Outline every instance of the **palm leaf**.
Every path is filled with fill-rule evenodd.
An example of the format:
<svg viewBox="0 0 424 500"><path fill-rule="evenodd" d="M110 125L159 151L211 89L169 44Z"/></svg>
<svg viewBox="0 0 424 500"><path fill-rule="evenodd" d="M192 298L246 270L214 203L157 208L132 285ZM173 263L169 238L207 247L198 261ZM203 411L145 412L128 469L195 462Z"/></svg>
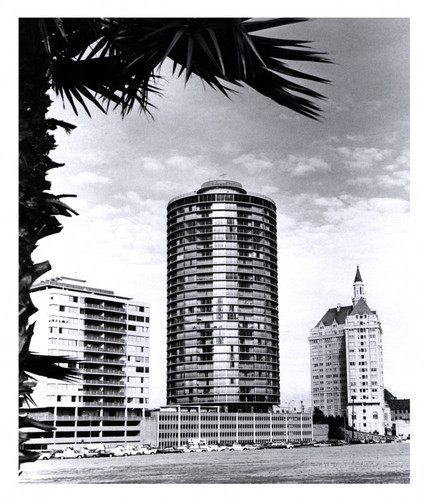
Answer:
<svg viewBox="0 0 424 500"><path fill-rule="evenodd" d="M306 18L273 18L275 19L262 20L258 20L254 21L247 19L243 20L243 25L248 32L263 30L297 23L302 22L310 20Z"/></svg>
<svg viewBox="0 0 424 500"><path fill-rule="evenodd" d="M59 365L62 364L76 363L80 360L66 356L43 355L29 352L24 362L24 366L23 367L24 371L33 375L41 376L69 382L75 382L79 380L80 376L78 369Z"/></svg>
<svg viewBox="0 0 424 500"><path fill-rule="evenodd" d="M244 84L280 104L312 118L318 118L320 110L314 99L323 100L323 96L303 86L290 82L287 78L302 79L323 83L329 82L317 76L288 67L288 62L329 63L324 54L309 49L304 41L273 38L250 34L255 31L266 30L306 21L302 18L257 20L243 19L197 19L188 18L168 19L164 18L138 19L134 18L120 19L107 18L85 20L90 26L84 26L84 20L68 20L63 22L63 29L73 29L72 35L67 32L66 43L55 27L55 35L51 50L56 59L52 67L53 86L57 94L66 97L75 112L77 100L89 115L85 101L91 102L101 109L107 109L111 103L120 107L123 117L137 104L143 112L151 107L150 94L161 94L160 89L150 83L155 77L156 71L168 57L173 63L173 73L180 66L179 77L185 71L185 82L193 75L198 76L203 82L227 96L230 90L223 82L238 86ZM276 73L284 78L274 78ZM78 32L82 40L78 41Z"/></svg>
<svg viewBox="0 0 424 500"><path fill-rule="evenodd" d="M56 429L52 426L38 421L31 418L26 415L23 416L19 416L19 428L30 427L34 427L42 430L49 431Z"/></svg>

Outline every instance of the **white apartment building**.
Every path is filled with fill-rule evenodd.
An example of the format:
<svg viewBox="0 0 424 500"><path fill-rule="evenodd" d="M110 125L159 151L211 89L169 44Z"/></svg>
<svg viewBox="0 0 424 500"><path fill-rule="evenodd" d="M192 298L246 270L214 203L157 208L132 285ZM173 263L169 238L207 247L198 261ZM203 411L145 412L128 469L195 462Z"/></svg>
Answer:
<svg viewBox="0 0 424 500"><path fill-rule="evenodd" d="M385 435L385 429L391 427L390 409L385 403L384 394L382 339L382 330L378 314L367 306L363 282L358 268L355 278L354 287L353 308L346 318L345 336L346 340L347 394L348 401L347 410L348 424L356 430L381 434Z"/></svg>
<svg viewBox="0 0 424 500"><path fill-rule="evenodd" d="M317 325L311 329L311 334L309 338L310 346L311 368L312 407L319 407L325 415L341 416L345 414L347 404L346 379L345 324L346 317L351 307L344 307L339 304L336 308L329 309Z"/></svg>
<svg viewBox="0 0 424 500"><path fill-rule="evenodd" d="M315 327L311 329L309 340L310 345L312 406L321 409L325 415L346 416L348 425L359 431L384 435L385 429L390 427L390 409L385 405L384 396L382 342L382 328L376 311L372 311L366 303L364 285L358 266L354 281L354 294L351 307L338 304L336 308L329 309Z"/></svg>
<svg viewBox="0 0 424 500"><path fill-rule="evenodd" d="M34 317L36 323L31 350L41 354L63 355L75 359L75 366L79 367L80 375L79 383L70 383L41 378L32 396L38 408L27 409L33 418L54 426L56 430L47 433L33 429L27 430L32 437L25 446L32 449L55 448L86 443L139 443L141 439L141 420L149 403L149 364L150 310L149 305L126 297L115 295L113 291L89 287L81 280L62 277L43 281L33 286L32 299L38 311Z"/></svg>

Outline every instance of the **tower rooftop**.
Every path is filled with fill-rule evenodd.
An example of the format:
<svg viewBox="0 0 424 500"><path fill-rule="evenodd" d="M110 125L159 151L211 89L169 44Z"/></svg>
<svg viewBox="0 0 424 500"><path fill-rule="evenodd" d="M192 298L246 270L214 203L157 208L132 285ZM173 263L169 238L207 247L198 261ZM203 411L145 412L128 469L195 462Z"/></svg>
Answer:
<svg viewBox="0 0 424 500"><path fill-rule="evenodd" d="M222 189L231 191L235 191L241 193L246 194L246 190L244 190L241 183L235 181L227 180L219 179L221 180L214 180L208 181L202 184L200 189L197 192L200 194L211 190Z"/></svg>
<svg viewBox="0 0 424 500"><path fill-rule="evenodd" d="M357 282L361 282L363 281L359 270L359 266L358 264L355 277L354 281L355 283Z"/></svg>

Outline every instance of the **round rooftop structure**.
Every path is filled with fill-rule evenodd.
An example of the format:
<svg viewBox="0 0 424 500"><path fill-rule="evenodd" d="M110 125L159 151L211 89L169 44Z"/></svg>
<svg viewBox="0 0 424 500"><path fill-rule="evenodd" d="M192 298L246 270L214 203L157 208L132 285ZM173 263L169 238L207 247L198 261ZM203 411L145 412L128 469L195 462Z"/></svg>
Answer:
<svg viewBox="0 0 424 500"><path fill-rule="evenodd" d="M228 180L212 180L206 182L201 185L201 189L196 192L199 194L218 189L222 190L222 189L230 191L235 191L246 195L246 191L239 182Z"/></svg>

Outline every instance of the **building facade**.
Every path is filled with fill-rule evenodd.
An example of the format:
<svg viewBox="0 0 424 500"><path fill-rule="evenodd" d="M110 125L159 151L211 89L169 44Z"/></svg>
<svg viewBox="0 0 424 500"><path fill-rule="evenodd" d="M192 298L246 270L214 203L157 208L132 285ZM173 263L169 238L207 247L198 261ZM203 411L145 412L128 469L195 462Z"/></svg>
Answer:
<svg viewBox="0 0 424 500"><path fill-rule="evenodd" d="M35 331L31 346L32 350L43 354L62 355L75 359L74 365L80 369L79 383L68 383L50 379L40 379L33 396L38 408L29 408L28 412L35 418L56 428L53 432L28 431L31 437L28 446L33 449L87 443L140 442L141 417L149 404L149 357L150 313L149 304L116 295L112 291L89 287L81 280L61 277L44 281L34 285L32 291L32 299L37 308Z"/></svg>
<svg viewBox="0 0 424 500"><path fill-rule="evenodd" d="M197 407L171 406L150 411L143 421L144 444L159 448L181 446L186 445L192 439L203 439L209 444L218 444L231 445L235 443L245 444L249 443L262 444L274 442L308 443L314 439L311 413L292 412L280 413L259 413L229 412L221 411L221 406L211 407Z"/></svg>
<svg viewBox="0 0 424 500"><path fill-rule="evenodd" d="M247 193L239 183L231 181L208 181L197 192L179 196L168 203L168 263L167 402L171 405L219 405L223 411L267 412L280 401L279 366L276 207L272 200L264 196Z"/></svg>
<svg viewBox="0 0 424 500"><path fill-rule="evenodd" d="M353 284L354 294L351 306L339 306L329 309L315 327L311 329L310 338L312 406L317 407L323 411L325 415L346 416L348 425L361 432L384 434L390 426L390 411L385 403L384 396L382 341L382 328L376 311L372 311L366 303L364 285L358 266Z"/></svg>
<svg viewBox="0 0 424 500"><path fill-rule="evenodd" d="M384 391L386 403L389 406L390 410L392 425L392 434L397 436L410 437L410 399L399 399L391 394L388 390Z"/></svg>

